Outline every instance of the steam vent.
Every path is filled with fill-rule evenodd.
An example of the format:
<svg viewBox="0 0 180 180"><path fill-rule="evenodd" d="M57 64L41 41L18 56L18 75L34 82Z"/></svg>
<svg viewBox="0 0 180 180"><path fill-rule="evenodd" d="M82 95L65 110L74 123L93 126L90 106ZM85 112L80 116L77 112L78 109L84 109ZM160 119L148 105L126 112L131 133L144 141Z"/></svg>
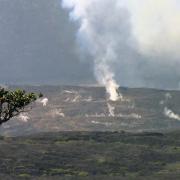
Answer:
<svg viewBox="0 0 180 180"><path fill-rule="evenodd" d="M1 135L12 135L14 136L28 134L32 134L40 132L73 131L121 131L121 130L137 132L146 131L159 131L169 129L175 129L180 127L180 92L176 91L165 91L149 89L137 89L121 88L117 91L121 92L122 97L116 101L107 100L107 94L105 88L101 87L87 87L65 86L21 86L24 90L35 92L43 92L44 97L35 102L31 111L20 115L2 126L0 131ZM18 87L11 87L12 89Z"/></svg>

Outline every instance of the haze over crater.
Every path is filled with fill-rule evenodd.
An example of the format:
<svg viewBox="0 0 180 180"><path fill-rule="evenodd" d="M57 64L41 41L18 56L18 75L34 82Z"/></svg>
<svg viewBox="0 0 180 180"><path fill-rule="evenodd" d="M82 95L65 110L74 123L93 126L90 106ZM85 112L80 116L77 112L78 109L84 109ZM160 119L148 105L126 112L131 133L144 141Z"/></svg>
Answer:
<svg viewBox="0 0 180 180"><path fill-rule="evenodd" d="M80 21L75 21L69 20L69 13L70 9L62 9L60 0L33 0L29 1L25 0L0 0L0 76L0 83L37 84L96 84L95 75L96 76L92 54L86 52L88 47L84 48L77 43L77 33L80 26ZM108 40L110 36L115 57L112 51L108 51L115 60L108 59L109 66L114 75L114 79L122 86L139 87L143 86L148 87L178 89L179 85L180 74L179 70L180 62L179 48L180 36L180 15L179 11L180 7L177 0L167 0L161 1L149 0L145 2L139 0L129 1L105 0L107 1L98 0L92 5L93 0L87 4L88 16L92 21L93 27L97 29L100 35L104 34L102 42L102 48L108 44ZM79 13L86 4L80 4L82 1L73 1L79 4ZM69 4L65 5L72 8L75 5ZM70 0L69 3L74 3Z"/></svg>

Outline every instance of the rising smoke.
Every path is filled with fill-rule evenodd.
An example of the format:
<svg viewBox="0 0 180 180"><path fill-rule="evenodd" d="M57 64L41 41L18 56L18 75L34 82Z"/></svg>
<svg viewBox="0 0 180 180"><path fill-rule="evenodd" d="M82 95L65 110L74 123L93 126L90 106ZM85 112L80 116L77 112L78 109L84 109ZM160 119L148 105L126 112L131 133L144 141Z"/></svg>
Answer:
<svg viewBox="0 0 180 180"><path fill-rule="evenodd" d="M97 80L100 84L105 86L110 100L115 101L119 99L119 95L117 91L119 86L116 81L114 77L115 75L111 67L111 63L117 60L117 55L116 51L118 46L118 41L114 40L115 34L117 35L120 30L116 30L116 24L122 17L121 13L116 10L117 6L115 0L113 2L101 0L99 1L70 0L62 0L62 7L73 8L71 12L71 19L80 21L80 27L79 31L77 35L78 41L80 44L93 58L95 67L94 66L95 73ZM112 15L114 11L119 18L115 19ZM104 11L108 7L112 7L111 11ZM113 25L109 26L109 24L110 23Z"/></svg>
<svg viewBox="0 0 180 180"><path fill-rule="evenodd" d="M164 109L164 115L169 118L172 119L174 119L180 121L180 115L176 114L171 110L166 107Z"/></svg>
<svg viewBox="0 0 180 180"><path fill-rule="evenodd" d="M29 113L21 113L18 117L19 120L23 122L28 122L28 121L30 118L28 114Z"/></svg>
<svg viewBox="0 0 180 180"><path fill-rule="evenodd" d="M115 107L108 103L107 106L108 106L109 116L114 117L115 117Z"/></svg>
<svg viewBox="0 0 180 180"><path fill-rule="evenodd" d="M70 16L71 20L79 22L80 26L77 35L77 40L83 51L88 53L94 59L94 71L98 83L105 86L111 100L115 101L119 99L119 95L117 91L118 86L117 79L126 84L125 79L129 82L129 86L135 82L137 86L145 85L148 86L145 82L151 82L158 83L154 79L162 80L164 75L172 77L174 73L179 73L178 77L180 77L179 71L177 71L177 67L180 63L180 53L179 49L180 45L180 3L176 0L147 0L145 1L139 0L62 0L62 7L70 9ZM179 86L177 80L169 82L170 86L175 81L176 85ZM167 80L160 83L168 87Z"/></svg>
<svg viewBox="0 0 180 180"><path fill-rule="evenodd" d="M65 115L62 110L63 109L53 109L50 111L50 115L54 118L59 117L65 117Z"/></svg>
<svg viewBox="0 0 180 180"><path fill-rule="evenodd" d="M42 98L44 99L39 99L35 102L42 104L44 107L47 106L49 100L47 99L49 98Z"/></svg>
<svg viewBox="0 0 180 180"><path fill-rule="evenodd" d="M120 0L123 2L127 2L123 5L127 8L131 15L132 32L137 41L139 48L140 52L144 54L153 55L164 56L164 54L172 56L175 58L180 57L180 53L179 49L180 43L180 2L177 0L148 0L144 1L140 0Z"/></svg>

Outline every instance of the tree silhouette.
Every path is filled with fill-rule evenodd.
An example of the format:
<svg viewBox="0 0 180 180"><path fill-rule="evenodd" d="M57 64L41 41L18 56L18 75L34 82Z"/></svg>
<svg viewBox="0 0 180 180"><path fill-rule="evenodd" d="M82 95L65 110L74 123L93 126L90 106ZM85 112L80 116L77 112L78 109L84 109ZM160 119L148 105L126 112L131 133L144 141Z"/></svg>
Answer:
<svg viewBox="0 0 180 180"><path fill-rule="evenodd" d="M5 89L0 87L0 125L8 121L12 118L19 115L20 113L25 112L25 107L29 105L31 103L35 101L38 97L35 93L27 93L23 90L21 90L19 89L14 91L8 90ZM41 94L40 94L39 97L43 95Z"/></svg>

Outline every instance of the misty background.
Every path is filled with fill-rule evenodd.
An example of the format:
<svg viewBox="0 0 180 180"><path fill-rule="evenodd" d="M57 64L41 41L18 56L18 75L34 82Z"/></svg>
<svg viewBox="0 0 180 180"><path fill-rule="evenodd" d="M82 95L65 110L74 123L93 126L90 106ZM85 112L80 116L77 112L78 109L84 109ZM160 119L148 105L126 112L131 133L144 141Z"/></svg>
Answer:
<svg viewBox="0 0 180 180"><path fill-rule="evenodd" d="M69 9L62 9L60 0L0 0L0 84L74 84L78 85L85 84L95 84L94 69L92 57L84 54L76 41L76 37L79 26L78 22L69 21ZM143 55L134 48L133 40L130 44L127 44L130 32L132 27L129 21L130 15L126 10L122 14L120 21L111 22L109 26L116 27L116 24L119 28L117 38L121 38L122 40L118 49L117 49L119 61L113 62L112 64L112 68L116 75L116 81L122 85L120 86L141 87L166 88L175 89L179 88L179 81L180 77L179 66L179 61L171 61L171 57L166 54L162 56ZM159 60L160 59L165 59L165 61ZM115 25L111 23L116 23Z"/></svg>
<svg viewBox="0 0 180 180"><path fill-rule="evenodd" d="M78 51L76 46L75 37L77 26L73 22L69 22L67 11L61 9L60 0L12 0L0 0L0 83L21 84L72 84L89 82L93 82L94 79L91 67L91 61L83 61L79 58Z"/></svg>

